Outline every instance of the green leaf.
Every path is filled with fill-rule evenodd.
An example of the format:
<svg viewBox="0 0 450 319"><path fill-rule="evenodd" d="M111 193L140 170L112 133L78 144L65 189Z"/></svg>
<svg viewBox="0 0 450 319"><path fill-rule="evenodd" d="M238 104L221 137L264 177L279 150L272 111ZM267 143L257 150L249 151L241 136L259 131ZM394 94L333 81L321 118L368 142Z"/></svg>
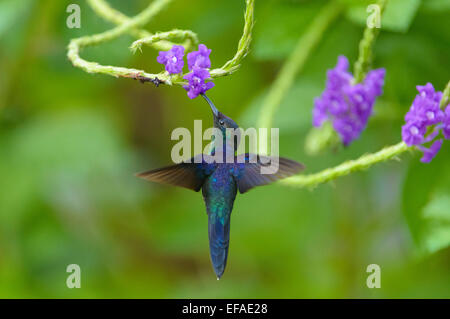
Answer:
<svg viewBox="0 0 450 319"><path fill-rule="evenodd" d="M427 228L426 236L427 235L424 239L424 244L423 242L425 248L428 253L433 253L441 249L447 248L450 244L450 224L445 225L439 224L430 224Z"/></svg>
<svg viewBox="0 0 450 319"><path fill-rule="evenodd" d="M437 194L425 207L423 211L423 217L430 219L441 220L445 222L450 222L450 194Z"/></svg>
<svg viewBox="0 0 450 319"><path fill-rule="evenodd" d="M414 158L407 175L403 189L403 210L413 238L417 246L420 253L433 253L450 245L450 169L448 168L447 161L450 152L443 147L441 151L430 164L424 164L418 161L418 156Z"/></svg>
<svg viewBox="0 0 450 319"><path fill-rule="evenodd" d="M422 212L422 216L424 220L424 247L429 252L434 252L450 245L450 194L436 194L424 208Z"/></svg>
<svg viewBox="0 0 450 319"><path fill-rule="evenodd" d="M409 28L421 4L421 0L388 0L381 22L382 29L398 32L406 32ZM367 6L374 3L374 1L358 0L359 1L351 0L342 0L347 6L346 15L351 21L365 26L368 15L367 10Z"/></svg>

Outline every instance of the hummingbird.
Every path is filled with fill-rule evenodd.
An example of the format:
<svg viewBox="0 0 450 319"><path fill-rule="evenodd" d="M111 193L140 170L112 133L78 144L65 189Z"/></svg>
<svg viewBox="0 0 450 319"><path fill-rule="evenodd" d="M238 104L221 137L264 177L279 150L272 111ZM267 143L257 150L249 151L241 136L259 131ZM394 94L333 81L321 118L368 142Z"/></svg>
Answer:
<svg viewBox="0 0 450 319"><path fill-rule="evenodd" d="M236 153L239 143L239 135L230 136L228 129L240 129L234 120L220 112L205 94L201 94L211 108L213 115L213 127L221 131L222 141L215 141L213 136L209 154L199 154L188 160L178 164L139 173L135 175L149 181L187 188L197 192L201 189L206 208L208 219L208 233L211 262L218 281L222 277L227 263L230 235L230 218L237 192L242 194L257 186L261 186L296 174L303 170L304 166L296 161L280 157L278 161L278 170L271 174L263 174L260 169L270 164L273 159L272 157L249 153L237 155ZM224 159L231 154L232 161Z"/></svg>

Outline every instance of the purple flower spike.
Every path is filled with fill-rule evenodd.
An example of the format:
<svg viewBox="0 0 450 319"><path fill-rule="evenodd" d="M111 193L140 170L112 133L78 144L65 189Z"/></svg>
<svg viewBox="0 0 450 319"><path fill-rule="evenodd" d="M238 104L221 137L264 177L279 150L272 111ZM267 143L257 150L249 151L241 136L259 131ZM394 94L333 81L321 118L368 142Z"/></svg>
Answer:
<svg viewBox="0 0 450 319"><path fill-rule="evenodd" d="M183 86L188 92L188 97L192 99L196 98L200 94L204 93L208 90L215 86L213 82L205 82L206 79L210 78L210 73L205 69L199 68L195 68L194 71L188 74L183 77L184 79L188 80L188 85Z"/></svg>
<svg viewBox="0 0 450 319"><path fill-rule="evenodd" d="M349 145L353 140L357 139L366 126L371 115L373 106L377 97L382 94L382 88L384 83L385 69L378 69L370 71L362 83L353 84L353 75L348 71L349 65L348 59L344 56L339 56L337 64L334 69L328 70L327 75L326 89L320 97L315 99L313 113L313 126L320 127L326 119L331 121L335 130L339 135L344 145Z"/></svg>
<svg viewBox="0 0 450 319"><path fill-rule="evenodd" d="M365 85L370 88L371 94L377 96L381 95L383 91L382 90L384 83L384 79L386 71L382 68L378 69L377 69L369 71L364 81Z"/></svg>
<svg viewBox="0 0 450 319"><path fill-rule="evenodd" d="M207 48L205 44L199 44L198 49L198 51L195 51L188 53L187 57L188 65L189 70L191 71L195 68L210 68L211 64L209 56L212 50Z"/></svg>
<svg viewBox="0 0 450 319"><path fill-rule="evenodd" d="M318 127L320 127L328 118L327 111L326 113L327 107L327 106L323 101L323 99L319 98L315 98L314 102L313 115L313 126Z"/></svg>
<svg viewBox="0 0 450 319"><path fill-rule="evenodd" d="M429 163L434 158L441 148L443 141L444 140L440 139L434 142L429 149L426 148L422 146L417 147L422 151L423 151L423 155L421 159L421 162L425 163Z"/></svg>
<svg viewBox="0 0 450 319"><path fill-rule="evenodd" d="M406 124L402 126L402 140L409 146L415 146L424 153L421 162L429 163L439 151L443 142L442 138L434 141L430 148L423 147L423 145L432 141L439 135L441 128L445 138L450 140L450 104L446 107L445 112L440 109L440 102L442 98L442 92L436 92L432 84L428 83L424 86L416 86L419 93L415 98L409 110L405 116Z"/></svg>
<svg viewBox="0 0 450 319"><path fill-rule="evenodd" d="M440 122L444 119L444 113L439 106L439 102L442 97L442 92L434 92L434 89L430 82L425 86L416 86L419 93L415 98L411 107L405 117L406 122L415 122L420 123L427 126L436 124Z"/></svg>
<svg viewBox="0 0 450 319"><path fill-rule="evenodd" d="M435 92L433 85L430 83L428 83L424 86L418 86L416 87L420 94L420 96L425 97L435 102L437 102L439 103L442 97L442 92L438 91L439 92Z"/></svg>
<svg viewBox="0 0 450 319"><path fill-rule="evenodd" d="M184 59L183 61L184 53L184 47L180 45L175 45L168 51L160 51L157 59L157 63L164 64L167 72L171 74L176 74L181 73L184 65Z"/></svg>
<svg viewBox="0 0 450 319"><path fill-rule="evenodd" d="M200 94L204 93L208 90L214 87L214 83L210 82L205 82L205 80L210 78L210 74L207 69L211 67L211 64L209 56L212 50L207 48L205 44L199 44L198 51L191 52L187 55L188 67L191 72L183 77L184 79L188 80L188 85L183 86L188 92L188 97L192 99L196 98Z"/></svg>
<svg viewBox="0 0 450 319"><path fill-rule="evenodd" d="M359 132L363 130L361 129L360 125L362 124L356 122L351 119L343 117L341 118L336 118L333 122L333 127L339 134L341 138L342 142L345 146L349 145L351 142L359 136Z"/></svg>

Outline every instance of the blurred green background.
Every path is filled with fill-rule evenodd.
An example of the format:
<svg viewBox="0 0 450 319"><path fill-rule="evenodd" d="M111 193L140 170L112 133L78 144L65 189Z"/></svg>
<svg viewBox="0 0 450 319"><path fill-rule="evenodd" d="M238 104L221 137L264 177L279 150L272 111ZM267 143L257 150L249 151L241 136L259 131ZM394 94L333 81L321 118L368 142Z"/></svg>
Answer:
<svg viewBox="0 0 450 319"><path fill-rule="evenodd" d="M237 197L231 223L231 240L227 270L220 281L216 280L209 258L206 214L201 195L187 190L148 183L133 176L135 172L170 164L171 132L176 127L192 128L194 118L211 122L210 111L202 99L189 100L183 88L144 84L131 80L88 74L72 66L66 57L66 46L71 38L101 32L113 26L95 15L85 1L0 0L0 297L51 298L105 297L194 298L354 298L450 297L450 142L445 142L441 151L431 164L421 164L418 153L404 154L399 161L385 163L310 190L274 185L257 189ZM450 77L450 0L392 0L390 11L374 49L374 67L385 67L387 71L384 94L378 101L366 132L348 148L311 157L304 154L304 139L311 126L312 101L324 88L326 70L334 66L339 54L345 54L353 64L364 26L365 7L357 0L341 0L346 6L341 15L327 30L277 112L274 125L280 128L280 154L304 162L311 173L400 141L400 126L416 92L414 86L431 82L441 91ZM245 127L255 124L258 110L283 61L326 1L308 0L256 1L255 26L252 47L240 70L231 76L215 79L216 86L208 93L221 110ZM200 40L213 50L211 56L213 67L219 67L234 54L243 26L244 1L197 1L175 1L147 25L148 30L190 29L198 33ZM118 40L82 51L81 56L90 61L158 72L163 68L156 62L157 52L147 47L134 55L127 49L134 39L125 35ZM71 2L81 5L81 29L66 28L66 8ZM110 5L131 16L137 14L149 1L110 1ZM68 289L66 267L73 263L81 266L81 289ZM373 263L381 266L381 289L368 289L366 267Z"/></svg>

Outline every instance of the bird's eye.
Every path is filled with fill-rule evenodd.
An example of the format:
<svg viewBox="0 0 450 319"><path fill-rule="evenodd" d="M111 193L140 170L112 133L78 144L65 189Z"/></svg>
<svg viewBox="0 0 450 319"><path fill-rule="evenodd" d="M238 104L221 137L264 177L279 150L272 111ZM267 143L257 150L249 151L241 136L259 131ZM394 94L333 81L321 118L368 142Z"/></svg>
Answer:
<svg viewBox="0 0 450 319"><path fill-rule="evenodd" d="M219 120L219 123L222 127L224 125L224 121L223 120Z"/></svg>

